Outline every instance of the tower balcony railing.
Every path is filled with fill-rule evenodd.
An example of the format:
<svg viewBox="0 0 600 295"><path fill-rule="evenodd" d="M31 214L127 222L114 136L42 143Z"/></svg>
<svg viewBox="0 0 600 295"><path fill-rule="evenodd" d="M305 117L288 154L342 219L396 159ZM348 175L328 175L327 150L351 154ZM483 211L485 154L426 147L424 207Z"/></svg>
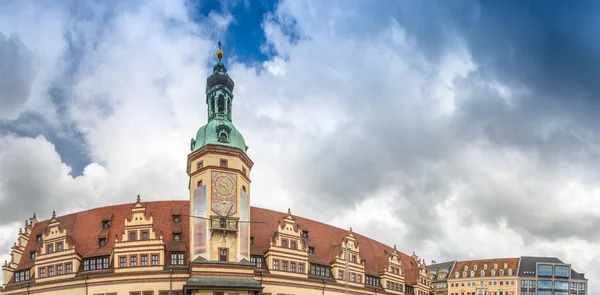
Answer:
<svg viewBox="0 0 600 295"><path fill-rule="evenodd" d="M210 220L211 230L234 231L238 231L238 218L232 217L211 216Z"/></svg>

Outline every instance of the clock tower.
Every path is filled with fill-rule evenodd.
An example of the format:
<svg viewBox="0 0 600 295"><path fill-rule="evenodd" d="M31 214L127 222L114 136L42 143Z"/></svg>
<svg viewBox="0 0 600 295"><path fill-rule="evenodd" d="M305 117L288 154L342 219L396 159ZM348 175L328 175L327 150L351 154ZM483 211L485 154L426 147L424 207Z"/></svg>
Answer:
<svg viewBox="0 0 600 295"><path fill-rule="evenodd" d="M222 60L224 54L219 41L219 49L216 55L218 60L206 82L206 98L208 122L197 131L196 135L191 141L191 151L187 160L187 172L189 176L190 204L190 239L189 261L212 261L239 262L243 259L250 260L250 173L253 163L246 153L248 148L243 137L232 123L232 109L234 82L229 76Z"/></svg>

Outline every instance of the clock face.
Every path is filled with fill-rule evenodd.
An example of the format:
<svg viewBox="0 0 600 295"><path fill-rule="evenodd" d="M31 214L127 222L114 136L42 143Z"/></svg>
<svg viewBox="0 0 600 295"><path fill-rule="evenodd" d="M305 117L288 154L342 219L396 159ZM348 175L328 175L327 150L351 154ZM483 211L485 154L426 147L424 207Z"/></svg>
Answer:
<svg viewBox="0 0 600 295"><path fill-rule="evenodd" d="M235 174L219 172L212 172L212 210L216 213L223 216L228 215L233 215L237 211L236 184L236 176Z"/></svg>

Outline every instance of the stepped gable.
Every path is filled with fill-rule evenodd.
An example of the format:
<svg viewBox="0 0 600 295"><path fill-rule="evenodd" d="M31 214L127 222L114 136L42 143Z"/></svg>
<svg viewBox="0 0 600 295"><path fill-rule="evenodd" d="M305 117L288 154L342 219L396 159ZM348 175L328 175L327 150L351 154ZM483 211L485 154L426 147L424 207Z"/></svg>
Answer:
<svg viewBox="0 0 600 295"><path fill-rule="evenodd" d="M74 246L78 254L83 258L93 257L112 253L115 243L115 235L121 238L124 231L125 218L132 218L131 208L135 203L125 204L103 207L57 217L61 228L67 230L67 239L70 245ZM300 228L309 232L309 236L306 240L306 244L314 247L315 254L308 257L310 262L318 264L328 265L334 260L341 243L350 231L309 219L293 216ZM185 244L189 243L189 218L181 218L181 229L172 225L172 212L189 212L189 201L181 201L163 201L141 202L146 208L146 217L153 216L154 229L157 235L162 234L165 245L171 245L174 227L182 233L181 240ZM254 243L251 247L251 253L261 255L268 249L270 241L279 223L283 221L287 214L266 209L251 207L251 234L254 238ZM360 256L364 259L365 273L369 275L378 276L386 268L388 256L394 249L374 240L353 232L356 241L360 247ZM399 251L403 271L407 283L416 283L418 276L418 266L414 259ZM18 270L29 268L34 264L30 259L29 252L41 248L42 244L37 242L33 235L27 245L22 259L19 264ZM50 219L35 223L33 230L33 234L42 234L47 230ZM110 227L108 231L102 229L102 220L110 218ZM98 241L99 237L107 237L107 243L105 247L99 247Z"/></svg>
<svg viewBox="0 0 600 295"><path fill-rule="evenodd" d="M499 270L505 269L504 270L504 276L508 276L508 269L512 269L512 275L517 277L517 273L519 262L519 258L495 258L491 259L474 260L466 261L457 261L451 275L448 277L453 279L455 278L455 274L457 271L462 279L462 273L466 265L468 267L467 276L470 277L470 271L475 271L475 277L480 277L481 270L485 272L485 276L487 277L491 276L491 271L494 270L494 264L497 264L496 276L499 276ZM504 269L504 263L508 263L508 268ZM485 264L487 264L487 269L483 269ZM475 265L477 265L477 270L473 270Z"/></svg>
<svg viewBox="0 0 600 295"><path fill-rule="evenodd" d="M293 217L300 228L309 232L308 240L314 247L314 255L309 256L309 262L318 264L329 265L335 254L334 252L349 232L350 231L342 229L316 221L300 217L294 215ZM251 234L254 238L254 243L251 248L251 254L262 255L268 248L271 238L275 232L278 223L284 219L288 214L261 208L251 207L251 219L253 222L251 226ZM361 258L365 259L365 273L369 275L378 276L386 267L388 258L386 252L391 254L394 249L381 243L354 232L353 234L360 248L360 254ZM401 259L403 272L407 275L409 269L417 266L414 260L404 253L398 252ZM415 277L411 280L416 281Z"/></svg>
<svg viewBox="0 0 600 295"><path fill-rule="evenodd" d="M133 203L98 208L62 216L55 217L60 223L59 228L67 230L67 240L70 245L74 246L77 253L83 258L93 257L112 253L114 247L116 234L121 240L124 230L125 218L132 218L132 210ZM164 244L169 245L173 238L172 229L172 208L178 209L182 212L189 212L189 201L154 201L152 202L141 202L146 208L146 217L153 216L153 226L158 238L162 231ZM25 248L25 251L17 270L27 269L33 265L29 253L41 248L42 244L36 241L35 235L45 233L51 220L44 220L35 224L32 233L32 237ZM189 218L181 218L181 241L188 241L189 231ZM110 216L110 228L107 233L102 227L102 220L106 218ZM105 247L99 247L99 239L101 235L107 237L107 243ZM167 258L166 264L171 263Z"/></svg>

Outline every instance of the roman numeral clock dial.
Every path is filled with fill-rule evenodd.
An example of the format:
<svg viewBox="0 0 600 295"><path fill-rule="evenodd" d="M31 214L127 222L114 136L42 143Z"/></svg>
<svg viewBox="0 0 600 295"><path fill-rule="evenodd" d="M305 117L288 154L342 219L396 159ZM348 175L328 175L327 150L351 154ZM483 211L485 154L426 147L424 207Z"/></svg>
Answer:
<svg viewBox="0 0 600 295"><path fill-rule="evenodd" d="M228 215L233 215L237 211L236 188L236 176L235 174L220 172L213 172L212 177L212 210L219 215L223 216Z"/></svg>

